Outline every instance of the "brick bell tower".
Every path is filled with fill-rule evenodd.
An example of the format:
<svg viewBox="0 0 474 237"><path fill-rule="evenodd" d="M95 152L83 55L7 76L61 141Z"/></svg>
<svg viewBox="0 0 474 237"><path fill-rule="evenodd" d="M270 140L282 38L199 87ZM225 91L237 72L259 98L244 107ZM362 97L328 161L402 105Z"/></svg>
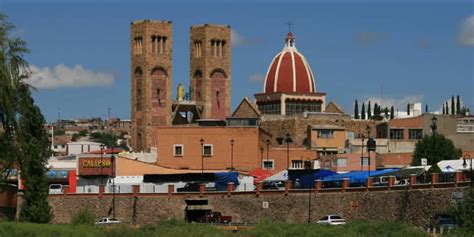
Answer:
<svg viewBox="0 0 474 237"><path fill-rule="evenodd" d="M231 80L231 30L229 25L216 25L204 24L191 26L190 31L190 71L191 99L204 107L202 118L209 119L224 119L229 116L230 110L231 90L230 92Z"/></svg>
<svg viewBox="0 0 474 237"><path fill-rule="evenodd" d="M131 23L131 87L132 139L132 147L134 151L146 151L155 144L152 139L153 127L167 125L171 124L171 114L172 58L172 21L144 20L138 20Z"/></svg>

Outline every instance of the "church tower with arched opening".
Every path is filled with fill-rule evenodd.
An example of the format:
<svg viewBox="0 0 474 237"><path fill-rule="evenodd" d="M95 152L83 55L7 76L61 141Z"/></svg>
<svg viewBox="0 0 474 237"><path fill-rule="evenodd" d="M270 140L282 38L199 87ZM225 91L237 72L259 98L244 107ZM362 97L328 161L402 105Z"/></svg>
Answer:
<svg viewBox="0 0 474 237"><path fill-rule="evenodd" d="M152 146L154 141L152 139L153 127L159 126L170 125L171 121L170 113L171 109L172 77L172 21L139 20L131 22L131 87L132 141L132 148L136 151L141 151L146 150Z"/></svg>
<svg viewBox="0 0 474 237"><path fill-rule="evenodd" d="M223 120L228 116L230 111L231 89L231 30L229 25L219 25L203 24L191 26L190 31L190 84L191 100L195 102L203 107L202 119L218 119Z"/></svg>

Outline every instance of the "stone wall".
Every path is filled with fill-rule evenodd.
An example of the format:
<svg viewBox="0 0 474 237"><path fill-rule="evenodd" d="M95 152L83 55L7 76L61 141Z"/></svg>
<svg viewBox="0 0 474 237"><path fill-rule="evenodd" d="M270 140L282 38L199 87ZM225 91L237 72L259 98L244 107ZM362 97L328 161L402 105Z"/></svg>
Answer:
<svg viewBox="0 0 474 237"><path fill-rule="evenodd" d="M344 127L347 132L353 132L356 138L360 134L364 134L367 138L367 132L366 130L367 126L371 126L371 137L375 137L376 130L376 126L382 122L372 121L352 120L349 115L341 114L323 114L311 114L306 117L299 115L282 117L278 115L278 117L266 115L261 119L260 128L266 131L272 135L272 139L270 139L272 146L277 145L276 138L279 137L285 137L285 134L288 132L292 135L295 145L300 146L304 146L304 138L305 140L308 125L334 125Z"/></svg>
<svg viewBox="0 0 474 237"><path fill-rule="evenodd" d="M460 188L438 188L434 189L422 189L391 191L312 193L312 221L316 221L321 216L331 214L340 214L349 221L361 220L407 221L419 226L424 226L429 222L429 218L435 213L447 210L451 204L453 191L460 191ZM287 195L282 192L275 191L271 192L262 192L258 196L254 193L244 193L229 195L223 193L204 195L208 200L213 211L219 211L226 215L232 216L234 222L257 222L262 218L293 223L303 223L307 221L308 215L308 205L309 193L305 191L291 192ZM197 198L198 194L194 195L176 194L120 194L116 196L117 218L127 223L131 223L134 215L134 206L136 206L135 222L139 224L146 224L171 219L185 219L186 198ZM107 215L112 202L112 195L79 195L51 195L49 200L54 212L53 223L62 223L69 222L74 214L82 208L89 208L98 218ZM263 202L268 202L268 208L263 208Z"/></svg>

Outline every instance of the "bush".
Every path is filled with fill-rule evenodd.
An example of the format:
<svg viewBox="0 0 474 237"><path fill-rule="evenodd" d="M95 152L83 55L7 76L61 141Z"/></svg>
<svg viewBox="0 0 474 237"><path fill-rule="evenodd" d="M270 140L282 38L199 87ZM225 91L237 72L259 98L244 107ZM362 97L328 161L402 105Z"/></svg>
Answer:
<svg viewBox="0 0 474 237"><path fill-rule="evenodd" d="M88 208L83 208L77 213L73 216L71 223L75 225L94 225L95 221L95 217L92 213Z"/></svg>

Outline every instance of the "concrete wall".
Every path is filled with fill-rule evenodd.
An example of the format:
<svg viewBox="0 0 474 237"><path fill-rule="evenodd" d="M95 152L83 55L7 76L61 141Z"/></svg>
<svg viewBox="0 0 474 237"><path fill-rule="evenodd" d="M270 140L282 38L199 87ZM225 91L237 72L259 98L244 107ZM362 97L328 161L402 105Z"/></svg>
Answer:
<svg viewBox="0 0 474 237"><path fill-rule="evenodd" d="M460 188L438 188L434 189L422 189L391 191L352 192L322 193L312 193L312 221L316 220L323 215L334 214L339 214L345 217L348 221L359 220L407 221L419 226L425 226L433 214L448 209L452 202L452 193ZM205 195L213 211L219 211L226 215L231 215L234 222L257 222L262 218L293 223L303 223L307 221L308 209L308 191L298 191L286 195L282 192L263 192L258 196L252 193L235 194L228 196L224 193ZM136 223L141 224L153 223L174 218L179 219L184 219L186 205L184 199L192 197L197 198L197 194L148 195L144 194L130 195L119 194L116 199L117 210L116 215L122 221L128 223L132 221L134 206L136 206ZM112 202L112 195L101 196L93 195L50 195L49 200L54 212L53 223L65 223L70 221L73 215L83 208L88 208L98 217L106 216ZM268 202L269 208L263 209L263 202Z"/></svg>

